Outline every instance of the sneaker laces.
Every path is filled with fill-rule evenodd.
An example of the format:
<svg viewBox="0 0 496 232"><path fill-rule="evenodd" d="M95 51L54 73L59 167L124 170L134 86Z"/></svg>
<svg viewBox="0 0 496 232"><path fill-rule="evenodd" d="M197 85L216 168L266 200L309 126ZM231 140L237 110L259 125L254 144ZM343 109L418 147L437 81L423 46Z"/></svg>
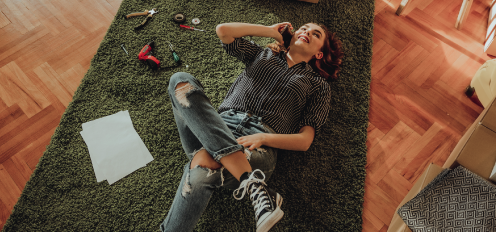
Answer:
<svg viewBox="0 0 496 232"><path fill-rule="evenodd" d="M267 184L263 181L265 180L265 176L263 172L257 169L251 173L250 177L241 182L240 187L233 192L234 199L240 200L244 197L245 193L250 192L250 196L249 197L254 207L256 218L259 218L259 214L266 208L270 208L271 204L267 193L264 187ZM258 178L254 173L258 171L264 177ZM241 190L241 196L237 198L237 196Z"/></svg>

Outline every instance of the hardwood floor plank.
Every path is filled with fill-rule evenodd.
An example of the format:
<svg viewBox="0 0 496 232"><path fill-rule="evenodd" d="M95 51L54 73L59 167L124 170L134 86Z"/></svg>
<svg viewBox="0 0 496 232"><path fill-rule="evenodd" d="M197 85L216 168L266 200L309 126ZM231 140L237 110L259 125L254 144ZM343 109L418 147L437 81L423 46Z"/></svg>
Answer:
<svg viewBox="0 0 496 232"><path fill-rule="evenodd" d="M393 168L396 172L401 173L409 169L410 168L408 165L417 155L421 153L424 149L435 137L444 127L439 124L436 121L426 132L425 134L421 136L421 138L416 141L407 152Z"/></svg>
<svg viewBox="0 0 496 232"><path fill-rule="evenodd" d="M25 114L29 117L37 113L41 110L40 106L28 96L26 92L22 90L22 86L19 86L15 81L14 83L15 78L8 68L9 67L3 66L5 67L0 68L0 97L8 106L12 106L14 104L18 104Z"/></svg>
<svg viewBox="0 0 496 232"><path fill-rule="evenodd" d="M34 69L34 71L38 76L43 83L50 89L66 108L72 99L72 96L63 86L58 80L60 78L59 76L51 66L46 63L45 63L40 66Z"/></svg>
<svg viewBox="0 0 496 232"><path fill-rule="evenodd" d="M1 132L5 130L4 128L5 128L17 119L21 117L22 115L26 115L22 112L22 109L16 104L11 107L9 107L6 109L0 112L0 136L2 136L2 134Z"/></svg>
<svg viewBox="0 0 496 232"><path fill-rule="evenodd" d="M381 80L382 82L392 88L396 88L396 87L401 81L402 80L407 78L415 69L429 54L429 52L425 50L422 50L419 54L413 57L413 54L409 54L408 53L407 58L413 58L409 61L403 61L407 64L405 65L399 65L397 66L398 68L395 67L392 71L386 74ZM412 55L411 57L409 56Z"/></svg>
<svg viewBox="0 0 496 232"><path fill-rule="evenodd" d="M36 5L34 11L33 9L33 14L36 15L36 16L45 27L50 30L50 34L54 36L60 34L60 32L66 29L66 27L58 20L56 16L52 14L48 8L40 1L36 0L31 0L31 3L35 3Z"/></svg>
<svg viewBox="0 0 496 232"><path fill-rule="evenodd" d="M481 14L485 14L489 15L489 7L491 6L492 2L492 0L480 0L476 1L472 4L471 11L477 12ZM488 19L487 17L486 20Z"/></svg>
<svg viewBox="0 0 496 232"><path fill-rule="evenodd" d="M36 166L46 150L46 148L49 144L56 128L57 127L53 127L53 128L41 136L33 142L17 153L18 156L22 158L29 168L33 171L35 170Z"/></svg>
<svg viewBox="0 0 496 232"><path fill-rule="evenodd" d="M407 23L409 20L402 17L398 17L397 15L393 15L386 13L383 13L376 15L374 22L383 26L389 31L393 31L398 34L400 38L407 38L406 40L412 41L423 48L428 51L432 51L438 46L439 42L436 38L428 34L422 34L422 29L412 24Z"/></svg>
<svg viewBox="0 0 496 232"><path fill-rule="evenodd" d="M50 34L54 36L60 35L60 34L65 28L63 25L56 17L53 16L42 20L41 22L46 28L50 30Z"/></svg>
<svg viewBox="0 0 496 232"><path fill-rule="evenodd" d="M400 107L411 115L417 117L422 120L425 124L423 125L431 125L435 122L439 122L445 125L448 125L461 133L465 130L466 126L462 124L445 113L440 110L437 106L433 104L431 100L425 98L407 84L407 79L404 82L398 85L398 87L394 90L397 95L398 102L396 107ZM422 122L418 121L419 125Z"/></svg>
<svg viewBox="0 0 496 232"><path fill-rule="evenodd" d="M374 35L375 35L379 38L385 41L395 49L399 51L403 50L407 45L409 41L405 38L401 38L402 35L396 33L392 33L385 28L385 27L378 23L374 22Z"/></svg>
<svg viewBox="0 0 496 232"><path fill-rule="evenodd" d="M377 185L379 187L385 192L387 192L391 198L395 201L396 205L398 206L413 186L413 184L406 179L396 171L391 169L381 180Z"/></svg>
<svg viewBox="0 0 496 232"><path fill-rule="evenodd" d="M24 11L22 7L19 9L17 5L16 6L17 1L8 0L4 0L0 5L0 10L5 13L8 18L20 28L23 28L20 30L22 34L24 34L22 31L26 32L27 31L33 30L36 26L35 26L28 20L23 20L24 12L22 11Z"/></svg>
<svg viewBox="0 0 496 232"><path fill-rule="evenodd" d="M383 40L374 36L373 39L373 52L372 63L377 63L377 61L381 60L387 52L385 48L387 46L390 48L388 49L392 49L392 47L390 46Z"/></svg>
<svg viewBox="0 0 496 232"><path fill-rule="evenodd" d="M12 156L11 158L2 163L2 164L20 190L24 189L25 185L29 179L31 175L32 171L23 160L22 160L16 156Z"/></svg>
<svg viewBox="0 0 496 232"><path fill-rule="evenodd" d="M71 4L56 4L55 7L62 12L64 12L64 17L68 19L75 28L82 32L90 33L99 28L104 27L108 24L104 17L99 14L95 13L89 9L90 5L85 6L77 0L71 0Z"/></svg>
<svg viewBox="0 0 496 232"><path fill-rule="evenodd" d="M420 174L421 175L424 169L434 160L436 155L441 155L444 153L449 153L454 147L454 139L449 132L449 131L443 128L436 133L428 143L413 157L406 158L401 160L395 167L397 171L409 181L413 184ZM409 168L399 168L400 167L407 167ZM443 164L436 163L441 166ZM403 169L401 171L397 169Z"/></svg>
<svg viewBox="0 0 496 232"><path fill-rule="evenodd" d="M21 68L24 72L28 72L32 71L33 67L37 67L44 63L45 61L50 55L52 51L42 40L38 40L23 48L16 53L10 56L9 59L15 61L19 68Z"/></svg>
<svg viewBox="0 0 496 232"><path fill-rule="evenodd" d="M4 13L0 11L0 28L2 28L10 24L11 23L9 19L4 15L6 14L2 14Z"/></svg>
<svg viewBox="0 0 496 232"><path fill-rule="evenodd" d="M0 200L2 201L6 208L8 212L11 212L14 206L21 194L21 191L17 186L14 181L6 170L4 166L0 163L0 192L3 194L0 194Z"/></svg>
<svg viewBox="0 0 496 232"><path fill-rule="evenodd" d="M106 0L106 2L107 2L117 11L120 6L120 5L122 1L123 0Z"/></svg>
<svg viewBox="0 0 496 232"><path fill-rule="evenodd" d="M415 0L410 3L412 4L408 6L412 9L417 8L424 10L429 4L430 4L435 0ZM406 15L408 14L403 14Z"/></svg>
<svg viewBox="0 0 496 232"><path fill-rule="evenodd" d="M58 55L58 58L54 59L49 59L47 63L48 63L51 68L57 73L57 77L60 83L60 75L66 72L82 62L85 58L81 54L79 50L67 49L62 51L58 51L57 53L61 54L65 54L62 56ZM60 58L63 57L63 59ZM69 91L68 88L67 91Z"/></svg>
<svg viewBox="0 0 496 232"><path fill-rule="evenodd" d="M384 225L384 224L380 219L376 217L374 213L367 209L364 209L363 212L363 217L364 221L363 226L363 232L368 231L377 231L381 229Z"/></svg>
<svg viewBox="0 0 496 232"><path fill-rule="evenodd" d="M373 125L373 124L369 122L368 130L367 135L367 140L366 145L369 150L379 142L383 138L385 134L380 130Z"/></svg>
<svg viewBox="0 0 496 232"><path fill-rule="evenodd" d="M23 36L17 29L16 31L16 26L12 24L9 24L1 28L0 29L0 34L3 35L9 35L7 36L0 36L0 50L5 48L3 48L4 43L5 44L8 44L13 41L15 41ZM1 6L1 1L0 4Z"/></svg>
<svg viewBox="0 0 496 232"><path fill-rule="evenodd" d="M454 2L450 0L438 0L431 2L431 4L430 4L424 8L423 12L424 12L429 15L436 15L445 10L449 5L453 4L457 4L459 2Z"/></svg>
<svg viewBox="0 0 496 232"><path fill-rule="evenodd" d="M7 2L10 1L16 5L18 10L20 11L22 15L22 19L23 23L32 25L32 29L40 25L40 22L38 18L34 15L32 11L34 8L34 6L30 4L26 5L26 0L3 0Z"/></svg>
<svg viewBox="0 0 496 232"><path fill-rule="evenodd" d="M444 49L443 48L443 52L445 55L441 63L437 66L433 72L429 74L427 73L424 74L429 76L422 78L423 79L415 82L418 85L421 81L425 81L419 86L425 89L431 88L441 77L443 74L451 68L456 60L459 59L462 54L461 52L446 45L443 45ZM416 77L410 77L411 80L415 78Z"/></svg>
<svg viewBox="0 0 496 232"><path fill-rule="evenodd" d="M468 17L468 19L464 23L462 29L463 32L467 34L475 40L481 42L482 44L485 42L486 38L485 34L486 34L488 26L488 24L482 23L480 22L483 22L488 19L488 11L484 12L484 14L482 14L472 11Z"/></svg>
<svg viewBox="0 0 496 232"><path fill-rule="evenodd" d="M105 35L107 29L105 28L101 28L96 30L92 33L88 34L87 39L83 41L79 41L76 45L77 49L83 58L84 56L84 61L88 61L89 62L94 55L95 55L99 47L100 43L103 39Z"/></svg>
<svg viewBox="0 0 496 232"><path fill-rule="evenodd" d="M2 61L0 61L0 66L4 66L13 61L20 67L23 71L28 72L34 67L41 65L48 55L52 52L48 46L41 40L37 40L32 43L22 48Z"/></svg>
<svg viewBox="0 0 496 232"><path fill-rule="evenodd" d="M419 134L423 135L430 125L425 122L420 120L416 117L411 116L409 108L402 104L401 99L395 92L383 84L379 80L371 81L371 99L374 98L374 101L380 101L382 105L390 105L395 109L388 114L397 115L398 118ZM370 116L371 118L375 118L374 116ZM377 95L378 97L373 96Z"/></svg>
<svg viewBox="0 0 496 232"><path fill-rule="evenodd" d="M50 0L40 0L40 1L47 10L51 12L50 13L65 27L68 28L73 26L71 22L65 18L64 13L65 12L61 11L54 6L51 2ZM59 3L60 5L60 2Z"/></svg>
<svg viewBox="0 0 496 232"><path fill-rule="evenodd" d="M377 158L385 151L393 150L397 146L399 141L401 141L405 138L409 137L413 132L408 126L401 122L400 122L386 134L384 136L377 144L372 147L368 148L366 169L371 165L376 162ZM371 170L367 170L368 172Z"/></svg>
<svg viewBox="0 0 496 232"><path fill-rule="evenodd" d="M81 74L80 69L82 69L82 67L79 63L72 68L60 75L60 81L67 91L72 95L74 94L80 84L82 79L84 76L84 74Z"/></svg>
<svg viewBox="0 0 496 232"><path fill-rule="evenodd" d="M394 107L390 104L383 100L377 95L373 94L370 99L369 122L373 123L383 134L387 133L396 125L400 122L398 115L394 113L395 111Z"/></svg>
<svg viewBox="0 0 496 232"><path fill-rule="evenodd" d="M9 108L8 107L2 99L0 97L0 112L5 110Z"/></svg>
<svg viewBox="0 0 496 232"><path fill-rule="evenodd" d="M64 28L61 34L57 36L44 36L43 40L47 46L48 45L52 50L65 50L69 48L75 50L76 48L74 45L85 38L85 35L84 35L77 29L73 27L68 27L70 28Z"/></svg>
<svg viewBox="0 0 496 232"><path fill-rule="evenodd" d="M81 78L80 80L82 80L82 79L87 72L89 70L83 67L83 66L79 64L80 65L77 65L72 68ZM79 88L79 85L78 86Z"/></svg>
<svg viewBox="0 0 496 232"><path fill-rule="evenodd" d="M450 86L444 82L442 81L438 81L433 85L432 89L438 92L443 95L448 96L449 96L450 100L457 102L459 102L456 104L460 104L459 108L464 111L466 107L467 108L469 108L474 111L477 112L477 116L478 115L482 112L483 108L473 102L462 92L455 90ZM475 116L475 114L472 114L472 116ZM469 109L466 111L471 111Z"/></svg>
<svg viewBox="0 0 496 232"><path fill-rule="evenodd" d="M8 207L4 204L2 200L0 198L0 229L2 229L4 224L5 224L11 213L11 210L8 210Z"/></svg>
<svg viewBox="0 0 496 232"><path fill-rule="evenodd" d="M389 4L390 4L388 0L378 0L380 1L375 1L375 6L374 15L376 15L383 11L384 11L385 8L389 6Z"/></svg>
<svg viewBox="0 0 496 232"><path fill-rule="evenodd" d="M399 56L399 52L388 44L386 44L384 48L379 52L373 54L377 54L382 57L372 59L372 71L371 69L372 76L377 76L378 73L393 60L394 60Z"/></svg>
<svg viewBox="0 0 496 232"><path fill-rule="evenodd" d="M9 63L3 60L7 59L10 56L32 43L36 42L35 41L49 33L49 30L44 27L43 25L36 27L35 29L28 32L23 36L17 40L11 42L1 47L0 48L0 66L6 65L5 64L3 64L4 62Z"/></svg>
<svg viewBox="0 0 496 232"><path fill-rule="evenodd" d="M413 127L409 125L412 128L421 127L424 131L428 130L434 121L434 116L433 118L429 111L425 110L422 106L415 102L420 100L415 98L417 94L413 91L401 84L400 88L396 89L392 94L388 94L375 92L384 99L390 104L395 107L396 110L409 117L414 124ZM430 105L424 98L423 104ZM436 107L429 107L433 109ZM406 93L403 91L407 91Z"/></svg>
<svg viewBox="0 0 496 232"><path fill-rule="evenodd" d="M416 156L409 164L410 168L404 172L400 173L402 175L408 180L413 184L417 179L425 170L429 165L429 164L433 162L439 166L443 166L445 160L438 159L438 157L446 157L447 158L454 147L456 145L453 138L446 135L448 134L444 134L439 137L444 136L444 140L438 143L432 142L431 144L432 146L427 145L425 152L421 152L421 154Z"/></svg>
<svg viewBox="0 0 496 232"><path fill-rule="evenodd" d="M388 6L384 8L384 12L386 12L390 14L395 14L402 1L403 0L388 0Z"/></svg>
<svg viewBox="0 0 496 232"><path fill-rule="evenodd" d="M448 49L442 46L439 46L433 50L414 70L409 76L408 74L408 79L409 79L418 86L421 86L434 71L445 61L446 57L450 57L452 54L451 52L456 50L452 49L446 51L444 50Z"/></svg>
<svg viewBox="0 0 496 232"><path fill-rule="evenodd" d="M109 3L105 1L95 0L90 0L91 4L89 6L91 11L92 10L95 14L98 13L103 18L104 18L106 22L111 22L114 18L114 17L117 12Z"/></svg>
<svg viewBox="0 0 496 232"><path fill-rule="evenodd" d="M418 57L420 58L424 56L427 56L428 52L421 47L417 45L413 42L409 42L405 49L401 50L397 57L390 62L374 76L382 82L382 83L391 88L394 88L399 81L409 75L408 69L411 69L411 66L415 66L410 64L412 62Z"/></svg>
<svg viewBox="0 0 496 232"><path fill-rule="evenodd" d="M463 93L465 89L470 83L474 75L477 71L482 65L472 59L467 59L463 61L463 54L453 65L452 69L445 73L439 79L447 84L448 82L453 89Z"/></svg>
<svg viewBox="0 0 496 232"><path fill-rule="evenodd" d="M451 119L447 119L447 122L456 122L459 127L460 133L466 128L462 125L468 125L472 123L476 119L479 114L477 111L473 110L469 107L465 107L465 105L448 97L449 96L441 94L437 91L432 89L420 89L415 90L418 94L428 100L436 107L441 111L438 115L445 114ZM413 89L415 84L409 81L404 81L404 83ZM447 92L441 90L443 93ZM448 124L453 125L452 123Z"/></svg>
<svg viewBox="0 0 496 232"><path fill-rule="evenodd" d="M26 146L36 140L40 136L53 128L57 126L58 122L60 121L60 117L53 107L49 106L41 111L37 114L29 119L23 124L14 129L0 137L0 163L2 163L14 155L21 150Z"/></svg>
<svg viewBox="0 0 496 232"><path fill-rule="evenodd" d="M385 225L389 225L392 217L396 210L395 202L390 198L386 192L385 192L369 179L367 175L365 183L364 205L364 209L369 209L373 210L375 216L381 220Z"/></svg>
<svg viewBox="0 0 496 232"><path fill-rule="evenodd" d="M61 114L65 111L66 107L57 97L52 91L51 89L46 86L36 73L32 70L26 72L26 74L30 79L42 93L51 103L52 106Z"/></svg>
<svg viewBox="0 0 496 232"><path fill-rule="evenodd" d="M17 64L16 62L11 62L2 68L4 71L6 67L11 72L1 72L5 75L13 82L23 91L41 108L47 107L50 103L42 94L38 89L23 71Z"/></svg>
<svg viewBox="0 0 496 232"><path fill-rule="evenodd" d="M13 133L11 131L17 128L27 121L29 119L26 114L23 113L21 108L22 115L12 121L4 127L0 129L0 138L9 133ZM6 142L5 140L4 142Z"/></svg>
<svg viewBox="0 0 496 232"><path fill-rule="evenodd" d="M387 175L389 170L394 167L396 163L400 160L405 153L421 136L416 133L404 123L399 122L390 132L386 134L382 140L376 145L370 149L367 155L367 161L366 170L370 175L370 179L373 183L377 184Z"/></svg>

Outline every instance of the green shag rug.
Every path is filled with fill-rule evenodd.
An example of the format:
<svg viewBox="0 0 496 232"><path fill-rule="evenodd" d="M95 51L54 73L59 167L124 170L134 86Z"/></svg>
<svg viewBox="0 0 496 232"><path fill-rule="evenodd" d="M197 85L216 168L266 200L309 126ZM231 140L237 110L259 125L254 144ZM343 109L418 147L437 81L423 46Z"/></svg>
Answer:
<svg viewBox="0 0 496 232"><path fill-rule="evenodd" d="M322 22L339 35L345 48L344 64L339 80L332 82L332 106L327 123L317 136L308 152L279 152L277 168L268 184L284 197L284 218L270 231L361 231L366 159L366 140L368 121L374 11L374 0L322 0L317 4L288 0L198 0L184 1L166 0L158 1L124 0L86 74L61 120L60 124L2 231L158 231L169 210L182 174L183 167L188 161L181 146L167 91L168 81L173 73L181 71L189 72L201 81L214 106L218 107L234 79L242 72L244 65L225 53L215 33L216 24L228 22L244 22L268 25L288 21L296 28L307 22ZM82 123L122 111L128 109L135 128L154 158L151 163L110 186L106 181L97 184L87 147L80 134ZM238 201L233 198L231 190L221 188L215 192L197 227L196 231L255 231L254 212L249 200ZM136 58L144 45L153 40L156 44L153 53L162 62L162 66L170 66L174 63L166 41L171 41L183 62L182 66L152 72L146 64ZM123 15L156 7L159 12L142 30L136 32L132 29L143 20L144 16L124 20ZM185 14L189 26L192 18L199 18L202 22L196 27L207 32L181 30L171 17L178 12ZM254 37L249 39L261 45L272 43L271 39ZM129 57L120 47L125 44Z"/></svg>

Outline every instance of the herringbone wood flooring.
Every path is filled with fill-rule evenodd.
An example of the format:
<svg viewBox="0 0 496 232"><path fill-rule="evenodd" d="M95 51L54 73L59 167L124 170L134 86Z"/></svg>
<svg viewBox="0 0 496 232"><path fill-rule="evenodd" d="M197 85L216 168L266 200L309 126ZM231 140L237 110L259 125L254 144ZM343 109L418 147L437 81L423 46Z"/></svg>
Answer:
<svg viewBox="0 0 496 232"><path fill-rule="evenodd" d="M490 0L475 0L463 30L459 31L453 28L462 0L412 0L408 14L398 17L394 13L401 0L376 0L369 130L367 145L369 150L368 155L363 231L386 231L396 208L421 173L431 161L441 166L464 132L483 109L464 96L463 91L480 65L489 58L482 53ZM63 113L90 64L91 59L118 9L121 0L0 0L0 228L2 228L50 139Z"/></svg>

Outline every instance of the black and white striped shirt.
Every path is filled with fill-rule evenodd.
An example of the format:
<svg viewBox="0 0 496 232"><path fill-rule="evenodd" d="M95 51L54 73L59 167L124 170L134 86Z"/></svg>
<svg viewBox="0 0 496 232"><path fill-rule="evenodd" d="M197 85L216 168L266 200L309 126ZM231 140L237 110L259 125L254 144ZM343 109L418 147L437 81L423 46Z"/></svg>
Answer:
<svg viewBox="0 0 496 232"><path fill-rule="evenodd" d="M288 69L285 52L281 52L279 55L275 55L270 48L263 48L242 38L237 38L232 44L222 44L228 54L237 58L245 64L246 68L238 77L230 88L223 102L219 108L218 113L231 109L247 112L249 110L258 116L262 117L262 121L278 133L289 134L298 133L301 127L308 125L318 130L325 123L330 107L331 88L328 83L305 62L299 63Z"/></svg>

